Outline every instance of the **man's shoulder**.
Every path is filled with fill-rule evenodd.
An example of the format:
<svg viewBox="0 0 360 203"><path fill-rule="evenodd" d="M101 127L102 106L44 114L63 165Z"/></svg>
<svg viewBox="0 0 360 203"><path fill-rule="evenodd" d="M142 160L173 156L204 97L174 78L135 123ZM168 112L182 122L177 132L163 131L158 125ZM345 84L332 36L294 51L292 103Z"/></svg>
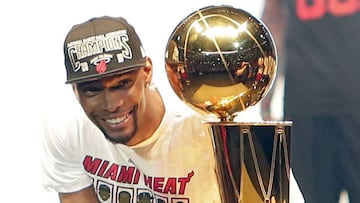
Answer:
<svg viewBox="0 0 360 203"><path fill-rule="evenodd" d="M183 122L187 121L196 120L203 120L204 118L204 116L200 113L193 110L189 108L184 107L182 108L168 108L167 106L167 116L174 118L172 119L174 120Z"/></svg>
<svg viewBox="0 0 360 203"><path fill-rule="evenodd" d="M44 130L44 134L48 139L75 140L80 139L78 138L85 135L83 134L90 134L94 133L98 130L96 126L91 122L83 110L80 105L74 104L66 108L58 109L54 109L47 112L43 114L42 121L42 125Z"/></svg>

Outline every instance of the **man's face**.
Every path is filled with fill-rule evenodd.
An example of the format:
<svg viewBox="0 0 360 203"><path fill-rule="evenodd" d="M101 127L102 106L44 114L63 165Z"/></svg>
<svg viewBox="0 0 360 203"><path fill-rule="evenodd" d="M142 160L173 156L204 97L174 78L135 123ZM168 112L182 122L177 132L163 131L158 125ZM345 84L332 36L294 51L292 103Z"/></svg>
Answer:
<svg viewBox="0 0 360 203"><path fill-rule="evenodd" d="M112 76L97 80L77 84L75 88L77 89L79 100L85 112L95 125L97 125L107 138L111 141L117 143L129 144L133 140L137 133L138 125L145 111L145 96L144 91L146 87L146 83L149 83L149 68L142 68L120 75Z"/></svg>

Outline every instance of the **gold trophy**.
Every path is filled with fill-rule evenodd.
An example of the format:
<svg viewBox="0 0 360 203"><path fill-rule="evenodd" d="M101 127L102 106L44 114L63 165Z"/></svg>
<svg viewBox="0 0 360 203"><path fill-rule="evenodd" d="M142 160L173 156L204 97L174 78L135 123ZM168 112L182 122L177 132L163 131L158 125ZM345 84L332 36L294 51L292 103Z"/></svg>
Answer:
<svg viewBox="0 0 360 203"><path fill-rule="evenodd" d="M172 88L178 97L187 105L198 112L204 114L214 115L219 119L215 121L205 121L206 128L213 141L215 168L219 185L222 203L275 203L289 203L290 155L290 139L291 121L273 121L247 122L235 121L236 114L258 103L267 94L275 79L277 67L277 54L275 44L270 32L264 24L246 11L230 6L223 5L205 7L192 13L179 23L169 38L166 49L165 58L167 75Z"/></svg>

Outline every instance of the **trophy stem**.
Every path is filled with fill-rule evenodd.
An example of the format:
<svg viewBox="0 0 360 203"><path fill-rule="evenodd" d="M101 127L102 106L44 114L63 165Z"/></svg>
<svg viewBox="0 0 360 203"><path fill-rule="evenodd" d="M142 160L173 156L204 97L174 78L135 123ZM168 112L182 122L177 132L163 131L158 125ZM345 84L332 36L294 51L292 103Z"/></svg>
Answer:
<svg viewBox="0 0 360 203"><path fill-rule="evenodd" d="M220 113L219 111L219 116L220 122L224 123L225 122L234 122L234 118L238 115L228 113L226 112L222 112Z"/></svg>

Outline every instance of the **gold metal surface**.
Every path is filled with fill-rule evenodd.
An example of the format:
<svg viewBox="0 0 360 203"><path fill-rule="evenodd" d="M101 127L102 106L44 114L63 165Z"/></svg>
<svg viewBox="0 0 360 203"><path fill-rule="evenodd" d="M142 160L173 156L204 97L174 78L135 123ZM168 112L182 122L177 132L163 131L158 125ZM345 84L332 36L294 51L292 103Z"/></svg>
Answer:
<svg viewBox="0 0 360 203"><path fill-rule="evenodd" d="M290 138L292 122L255 122L244 123L236 122L207 122L205 124L209 134L213 139L216 167L216 172L220 189L221 203L289 203L290 162Z"/></svg>
<svg viewBox="0 0 360 203"><path fill-rule="evenodd" d="M165 53L166 71L171 86L179 98L192 108L202 113L217 115L223 121L232 121L235 113L243 110L258 103L268 92L275 78L277 66L277 54L273 39L269 31L263 23L245 11L228 6L211 6L199 10L191 14L179 23L169 38Z"/></svg>
<svg viewBox="0 0 360 203"><path fill-rule="evenodd" d="M290 156L290 133L292 122L234 122L235 113L242 111L249 107L257 104L268 93L275 79L277 67L277 54L273 39L269 31L263 23L245 11L228 6L209 6L192 13L179 23L171 35L168 41L165 54L166 70L169 81L173 90L183 102L195 110L203 114L214 114L220 118L220 122L205 122L207 132L212 138L214 152L215 166L214 166L220 190L221 203L262 203L289 202Z"/></svg>

